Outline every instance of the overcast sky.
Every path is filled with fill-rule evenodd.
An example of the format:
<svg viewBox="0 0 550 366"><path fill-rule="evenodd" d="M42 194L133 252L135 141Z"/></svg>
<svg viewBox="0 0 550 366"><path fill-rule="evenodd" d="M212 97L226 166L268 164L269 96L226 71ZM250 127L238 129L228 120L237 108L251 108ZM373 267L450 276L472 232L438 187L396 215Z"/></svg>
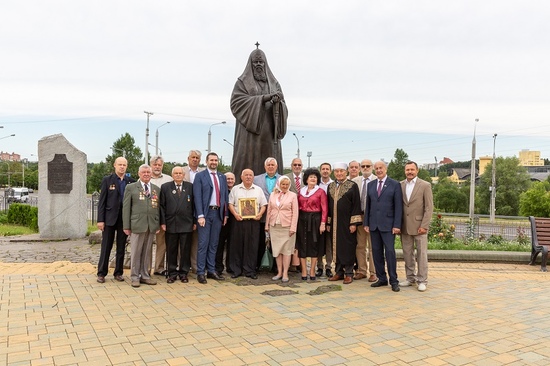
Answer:
<svg viewBox="0 0 550 366"><path fill-rule="evenodd" d="M126 132L133 135L139 148L145 149L146 111L151 111L149 142L155 145L156 130L167 121L172 122L159 129L159 147L167 161L184 162L190 149L206 150L208 127L223 120L228 123L212 127L212 149L230 163L235 121L228 106L232 90L258 40L273 72L281 84L289 110L288 131L282 145L286 167L297 153L297 135L303 160L307 152L312 151L311 164L366 158L391 160L396 148L403 148L417 163L429 163L446 156L456 161L469 160L476 117L477 123L477 155L492 155L493 134L497 133L496 155L515 156L522 149L540 150L543 157L550 157L550 1L466 1L284 1L272 2L246 1L115 1L4 1L1 8L0 37L1 60L0 81L0 138L15 133L15 137L0 140L0 150L19 153L33 161L39 139L59 132L88 156L89 163L103 161L114 141Z"/></svg>

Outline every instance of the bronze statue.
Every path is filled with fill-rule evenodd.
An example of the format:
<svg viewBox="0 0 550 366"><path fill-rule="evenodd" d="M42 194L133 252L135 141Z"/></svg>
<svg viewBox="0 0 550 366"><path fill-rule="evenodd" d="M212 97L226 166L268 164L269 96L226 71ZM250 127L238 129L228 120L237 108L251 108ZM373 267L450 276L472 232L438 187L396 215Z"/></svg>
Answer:
<svg viewBox="0 0 550 366"><path fill-rule="evenodd" d="M258 173L264 171L264 162L267 157L277 158L279 173L283 173L283 167L281 141L286 133L288 111L280 85L269 68L266 57L263 51L258 48L250 54L248 62L242 75L238 78L231 96L231 110L236 120L232 169L236 176L240 176L243 169L251 169Z"/></svg>

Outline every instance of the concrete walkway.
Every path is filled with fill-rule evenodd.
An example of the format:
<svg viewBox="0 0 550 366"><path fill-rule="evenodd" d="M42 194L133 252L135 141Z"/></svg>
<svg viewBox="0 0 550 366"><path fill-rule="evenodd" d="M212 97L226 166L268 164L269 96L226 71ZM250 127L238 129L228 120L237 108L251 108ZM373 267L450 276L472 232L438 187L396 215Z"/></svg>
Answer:
<svg viewBox="0 0 550 366"><path fill-rule="evenodd" d="M343 365L546 365L550 362L546 345L550 328L548 283L550 274L539 272L540 266L508 263L431 262L428 290L422 294L413 287L403 288L397 294L388 288L371 288L366 280L356 281L350 285L337 284L335 289L315 296L308 293L333 283L324 277L313 282L303 282L295 275L288 286L261 281L267 285L246 285L242 282L209 280L208 285L199 285L193 277L188 284L159 282L156 286L131 287L128 281L119 283L110 276L105 284L96 283L96 264L99 245L90 246L84 240L49 243L0 241L0 365ZM404 277L403 262L398 262L398 275Z"/></svg>

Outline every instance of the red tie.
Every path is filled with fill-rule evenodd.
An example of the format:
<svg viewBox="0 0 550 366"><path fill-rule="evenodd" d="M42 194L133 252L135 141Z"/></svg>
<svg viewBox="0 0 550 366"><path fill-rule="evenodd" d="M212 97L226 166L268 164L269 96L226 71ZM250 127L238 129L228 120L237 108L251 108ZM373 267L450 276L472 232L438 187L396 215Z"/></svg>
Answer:
<svg viewBox="0 0 550 366"><path fill-rule="evenodd" d="M301 187L300 184L300 179L301 178L297 177L296 176L295 181L296 190L299 192Z"/></svg>
<svg viewBox="0 0 550 366"><path fill-rule="evenodd" d="M216 174L212 172L214 183L216 198L216 206L220 207L220 193L218 180Z"/></svg>
<svg viewBox="0 0 550 366"><path fill-rule="evenodd" d="M380 196L382 189L382 187L383 181L381 180L380 179L377 191L378 195L379 196Z"/></svg>

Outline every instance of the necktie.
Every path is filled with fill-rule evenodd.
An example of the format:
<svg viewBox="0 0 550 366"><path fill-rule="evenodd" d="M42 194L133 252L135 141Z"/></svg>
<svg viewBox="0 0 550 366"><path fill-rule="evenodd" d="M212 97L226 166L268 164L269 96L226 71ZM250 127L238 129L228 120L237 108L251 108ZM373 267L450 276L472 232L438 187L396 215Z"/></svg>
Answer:
<svg viewBox="0 0 550 366"><path fill-rule="evenodd" d="M211 174L213 175L214 185L216 197L216 206L220 207L220 193L218 180L216 175L213 171Z"/></svg>
<svg viewBox="0 0 550 366"><path fill-rule="evenodd" d="M366 202L367 184L368 180L367 179L363 179L363 183L361 191L361 202L362 208L361 206L361 211L364 211L366 206Z"/></svg>
<svg viewBox="0 0 550 366"><path fill-rule="evenodd" d="M144 188L145 194L148 198L150 195L148 184L144 184Z"/></svg>
<svg viewBox="0 0 550 366"><path fill-rule="evenodd" d="M378 185L378 189L377 190L378 196L380 196L382 190L382 186L383 182L384 181L380 180Z"/></svg>
<svg viewBox="0 0 550 366"><path fill-rule="evenodd" d="M177 183L176 188L178 195L181 195L181 186L182 185L178 184Z"/></svg>
<svg viewBox="0 0 550 366"><path fill-rule="evenodd" d="M295 177L295 183L296 189L299 193L301 187L300 183L300 179L299 177Z"/></svg>

